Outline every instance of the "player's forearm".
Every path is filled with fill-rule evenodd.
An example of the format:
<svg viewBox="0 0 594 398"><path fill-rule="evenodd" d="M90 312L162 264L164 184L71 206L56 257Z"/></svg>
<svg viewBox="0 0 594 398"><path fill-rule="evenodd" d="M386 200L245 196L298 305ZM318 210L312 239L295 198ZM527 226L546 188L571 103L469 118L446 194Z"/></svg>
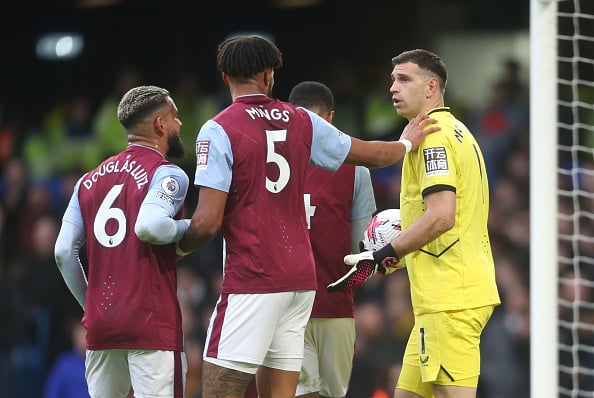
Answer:
<svg viewBox="0 0 594 398"><path fill-rule="evenodd" d="M86 308L86 301L87 281L80 261L76 262L66 262L56 256L56 262L64 280L70 292L84 311Z"/></svg>
<svg viewBox="0 0 594 398"><path fill-rule="evenodd" d="M85 310L85 304L87 285L87 280L79 256L79 251L83 244L85 239L84 232L74 225L64 221L56 242L54 254L57 266L67 286L81 307Z"/></svg>
<svg viewBox="0 0 594 398"><path fill-rule="evenodd" d="M418 219L418 221L405 230L399 237L392 241L392 245L397 254L401 258L405 255L421 248L438 237L444 232L434 224L422 224Z"/></svg>
<svg viewBox="0 0 594 398"><path fill-rule="evenodd" d="M446 216L436 215L426 211L397 238L392 241L392 246L400 258L407 254L419 249L436 239L441 235L451 229L453 225L450 218Z"/></svg>
<svg viewBox="0 0 594 398"><path fill-rule="evenodd" d="M179 249L184 252L187 253L205 246L213 240L217 233L219 228L209 227L207 226L199 220L192 219L188 228L181 239L178 244Z"/></svg>
<svg viewBox="0 0 594 398"><path fill-rule="evenodd" d="M380 141L364 141L356 138L352 138L352 143L350 151L345 159L345 163L364 166L372 168L379 168L389 166L401 160L406 153L406 145L397 141L388 142Z"/></svg>
<svg viewBox="0 0 594 398"><path fill-rule="evenodd" d="M201 186L199 192L199 199L188 229L179 243L177 248L186 253L204 246L210 242L216 235L221 227L225 209L227 196L227 192L212 188Z"/></svg>
<svg viewBox="0 0 594 398"><path fill-rule="evenodd" d="M375 153L375 159L377 163L374 167L378 168L385 167L389 166L402 160L406 153L406 145L399 141L386 142L380 141L371 141L376 146Z"/></svg>
<svg viewBox="0 0 594 398"><path fill-rule="evenodd" d="M450 189L445 189L427 194L423 198L426 206L425 210L411 225L406 228L398 238L392 241L392 245L396 252L400 257L419 249L436 239L441 235L454 227L456 220L456 194L454 188L450 186Z"/></svg>
<svg viewBox="0 0 594 398"><path fill-rule="evenodd" d="M135 232L139 239L150 244L161 245L167 244L179 241L182 237L190 224L190 220L176 220L171 217L166 210L159 206L154 204L143 204L140 209L135 226Z"/></svg>

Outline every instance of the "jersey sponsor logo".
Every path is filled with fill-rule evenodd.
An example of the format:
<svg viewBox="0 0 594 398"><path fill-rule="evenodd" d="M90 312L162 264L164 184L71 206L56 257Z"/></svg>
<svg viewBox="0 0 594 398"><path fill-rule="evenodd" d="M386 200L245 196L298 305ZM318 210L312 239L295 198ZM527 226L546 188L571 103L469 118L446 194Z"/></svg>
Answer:
<svg viewBox="0 0 594 398"><path fill-rule="evenodd" d="M174 196L178 193L180 189L180 185L179 183L175 178L171 177L166 177L161 183L161 187L165 193L166 193L170 196Z"/></svg>
<svg viewBox="0 0 594 398"><path fill-rule="evenodd" d="M209 148L210 146L210 141L202 140L196 142L197 169L206 169L208 161Z"/></svg>
<svg viewBox="0 0 594 398"><path fill-rule="evenodd" d="M427 148L423 150L426 173L427 176L440 175L449 174L449 169L447 155L445 147L435 147L431 148Z"/></svg>

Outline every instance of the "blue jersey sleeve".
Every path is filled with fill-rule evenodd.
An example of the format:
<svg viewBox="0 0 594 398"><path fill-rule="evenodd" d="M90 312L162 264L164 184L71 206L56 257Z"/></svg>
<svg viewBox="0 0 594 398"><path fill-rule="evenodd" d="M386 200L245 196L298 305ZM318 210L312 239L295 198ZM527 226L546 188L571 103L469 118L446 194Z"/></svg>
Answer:
<svg viewBox="0 0 594 398"><path fill-rule="evenodd" d="M166 165L157 168L150 183L148 191L140 207L134 230L140 240L153 244L166 244L179 241L189 226L189 220L175 220L175 216L182 208L188 188L189 180L183 169L173 165Z"/></svg>
<svg viewBox="0 0 594 398"><path fill-rule="evenodd" d="M356 165L355 170L354 191L350 219L355 220L369 217L376 211L376 206L373 188L369 170L365 167Z"/></svg>
<svg viewBox="0 0 594 398"><path fill-rule="evenodd" d="M188 177L182 169L173 165L165 165L157 168L150 183L148 191L142 205L151 204L157 205L165 209L170 217L174 217L183 205L187 192L189 181Z"/></svg>
<svg viewBox="0 0 594 398"><path fill-rule="evenodd" d="M61 274L67 286L82 308L85 309L85 298L87 285L87 281L79 255L80 249L83 245L86 239L83 221L78 198L78 192L83 176L76 184L71 198L63 217L62 225L55 243L54 251L56 263Z"/></svg>
<svg viewBox="0 0 594 398"><path fill-rule="evenodd" d="M232 176L233 155L230 141L225 131L219 124L212 120L208 120L202 127L197 137L196 146L196 151L197 161L194 184L197 186L204 186L226 192L229 192Z"/></svg>
<svg viewBox="0 0 594 398"><path fill-rule="evenodd" d="M79 202L78 197L78 193L81 182L85 178L86 174L79 179L74 188L73 193L71 197L68 205L63 216L63 220L72 224L76 226L82 230L84 230L84 226Z"/></svg>
<svg viewBox="0 0 594 398"><path fill-rule="evenodd" d="M305 110L311 118L313 133L311 155L310 161L314 164L329 170L336 171L343 163L351 147L351 137L341 131L318 115L304 108L299 108Z"/></svg>

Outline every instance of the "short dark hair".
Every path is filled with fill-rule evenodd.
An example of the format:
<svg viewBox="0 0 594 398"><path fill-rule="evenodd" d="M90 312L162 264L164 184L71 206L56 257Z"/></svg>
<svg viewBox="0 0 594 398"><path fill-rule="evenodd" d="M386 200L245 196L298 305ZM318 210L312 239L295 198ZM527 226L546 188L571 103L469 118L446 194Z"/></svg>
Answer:
<svg viewBox="0 0 594 398"><path fill-rule="evenodd" d="M313 81L303 81L294 86L289 95L288 101L295 106L299 106L304 107L310 110L315 110L326 113L334 110L334 97L332 91L324 83Z"/></svg>
<svg viewBox="0 0 594 398"><path fill-rule="evenodd" d="M226 73L229 77L239 79L248 79L267 69L276 69L281 67L283 62L281 53L274 43L260 36L248 35L230 37L218 45L217 54L217 64L219 71Z"/></svg>
<svg viewBox="0 0 594 398"><path fill-rule="evenodd" d="M393 66L409 62L416 64L420 68L430 72L436 76L439 80L440 86L442 91L445 91L447 80L447 70L445 64L439 56L427 50L421 49L416 49L414 50L406 51L401 53L392 59L392 66Z"/></svg>
<svg viewBox="0 0 594 398"><path fill-rule="evenodd" d="M140 86L131 89L123 95L117 109L117 116L121 124L127 129L134 127L161 107L167 104L167 100L170 95L168 90L154 86Z"/></svg>

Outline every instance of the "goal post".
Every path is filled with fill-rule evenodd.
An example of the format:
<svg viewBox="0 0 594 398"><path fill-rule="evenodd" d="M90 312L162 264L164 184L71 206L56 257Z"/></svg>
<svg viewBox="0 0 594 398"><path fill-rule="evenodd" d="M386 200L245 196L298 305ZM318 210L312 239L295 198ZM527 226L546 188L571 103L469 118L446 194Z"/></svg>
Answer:
<svg viewBox="0 0 594 398"><path fill-rule="evenodd" d="M530 349L531 374L530 379L532 398L558 397L558 318L557 314L558 296L557 224L556 220L557 210L557 86L557 0L531 0L530 9L530 213L530 311L531 330Z"/></svg>

